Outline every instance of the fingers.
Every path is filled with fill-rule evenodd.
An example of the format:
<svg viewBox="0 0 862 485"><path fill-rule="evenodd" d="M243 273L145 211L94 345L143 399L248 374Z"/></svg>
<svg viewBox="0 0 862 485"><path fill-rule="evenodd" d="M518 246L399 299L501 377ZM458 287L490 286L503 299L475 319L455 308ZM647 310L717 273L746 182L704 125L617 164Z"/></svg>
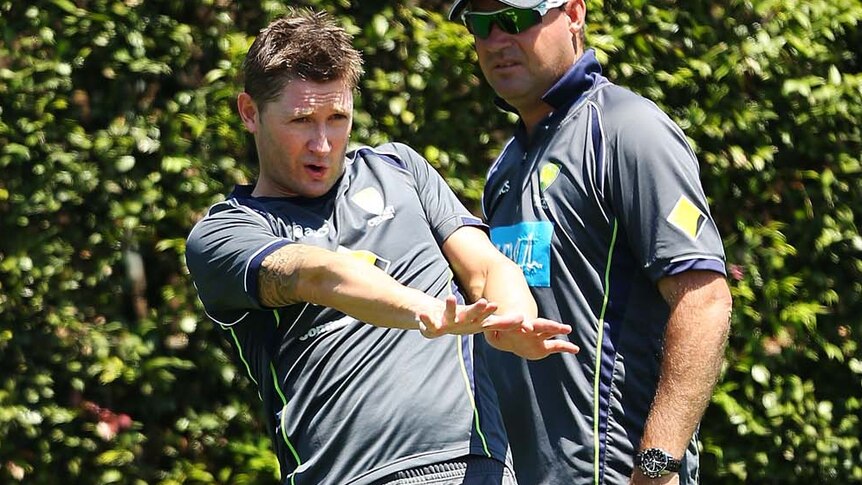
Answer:
<svg viewBox="0 0 862 485"><path fill-rule="evenodd" d="M532 331L527 331L523 326L509 331L503 331L485 332L487 342L499 350L512 352L529 360L536 360L544 358L552 354L559 354L564 353L575 354L579 352L579 347L565 338L558 339L553 337L570 334L572 330L571 326L550 320L540 318L531 321L532 325Z"/></svg>
<svg viewBox="0 0 862 485"><path fill-rule="evenodd" d="M502 344L497 348L502 348L509 350L526 359L531 360L537 360L542 359L552 354L559 354L563 353L576 354L580 350L578 346L566 340L553 338L546 340L540 340L536 339L529 342L521 342L516 345L511 344L509 345Z"/></svg>
<svg viewBox="0 0 862 485"><path fill-rule="evenodd" d="M474 303L463 307L454 322L460 324L469 324L481 322L493 314L497 310L498 306L494 303L489 302L483 298L481 298ZM453 299L454 302L454 297L448 297ZM447 305L449 301L447 297Z"/></svg>
<svg viewBox="0 0 862 485"><path fill-rule="evenodd" d="M456 322L457 302L456 297L450 294L445 300L445 308L443 318L443 324L452 323Z"/></svg>
<svg viewBox="0 0 862 485"><path fill-rule="evenodd" d="M453 331L459 327L458 322L470 322L471 315L464 316L464 310L459 314L457 299L453 294L445 298L443 311L439 315L439 317L433 317L428 313L422 313L418 315L418 322L419 329L423 336L430 339L435 338L448 333L461 333ZM478 310L473 309L473 312L484 310L485 303L478 304Z"/></svg>
<svg viewBox="0 0 862 485"><path fill-rule="evenodd" d="M550 320L541 318L532 320L533 332L539 334L547 336L558 335L566 335L572 332L571 326Z"/></svg>
<svg viewBox="0 0 862 485"><path fill-rule="evenodd" d="M512 330L518 328L524 320L522 315L510 315L498 316L493 314L498 308L497 304L489 302L483 298L472 304L459 306L455 296L450 295L444 301L442 312L433 317L431 313L422 313L417 316L417 324L421 333L427 338L435 338L445 334L463 335L477 333L487 330Z"/></svg>
<svg viewBox="0 0 862 485"><path fill-rule="evenodd" d="M544 348L548 355L555 353L566 353L575 354L579 352L579 347L573 343L565 340L555 339L543 340Z"/></svg>
<svg viewBox="0 0 862 485"><path fill-rule="evenodd" d="M529 321L527 320L523 321L520 327L511 329L519 332L523 338L544 340L557 335L568 335L572 330L571 326L546 319L540 318Z"/></svg>
<svg viewBox="0 0 862 485"><path fill-rule="evenodd" d="M535 345L517 348L513 351L518 355L528 360L539 360L554 354L560 354L564 353L575 354L580 350L579 347L566 340L552 339L535 342Z"/></svg>
<svg viewBox="0 0 862 485"><path fill-rule="evenodd" d="M489 330L503 331L508 330L515 330L520 329L524 320L523 315L519 314L509 314L507 315L490 315L481 322L480 330L488 331Z"/></svg>
<svg viewBox="0 0 862 485"><path fill-rule="evenodd" d="M541 353L553 353L562 352L575 353L579 350L577 346L566 341L552 341L553 336L570 334L573 327L552 320L541 318L527 320L520 314L494 315L499 306L482 298L471 305L458 306L456 296L450 295L445 299L443 312L436 318L426 313L419 315L417 323L422 334L429 338L434 338L444 334L462 335L483 332L493 335L491 339L496 342L500 342L504 339L508 340L510 336L503 336L500 332L518 334L518 339L523 339L530 348L531 356L537 351ZM548 348L543 347L545 341L554 343Z"/></svg>
<svg viewBox="0 0 862 485"><path fill-rule="evenodd" d="M418 315L417 321L421 334L425 337L430 339L435 338L441 335L440 329L436 322L426 313L422 313Z"/></svg>

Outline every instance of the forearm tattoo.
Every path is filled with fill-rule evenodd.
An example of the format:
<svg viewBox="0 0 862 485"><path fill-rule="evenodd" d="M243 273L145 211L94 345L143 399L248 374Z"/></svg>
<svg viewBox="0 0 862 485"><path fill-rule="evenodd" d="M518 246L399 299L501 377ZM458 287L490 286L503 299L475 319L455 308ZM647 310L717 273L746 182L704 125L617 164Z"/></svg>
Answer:
<svg viewBox="0 0 862 485"><path fill-rule="evenodd" d="M295 248L283 248L266 257L262 264L258 275L259 297L262 304L269 307L279 307L300 302L297 292L299 277L299 261L302 256L297 253L302 251Z"/></svg>

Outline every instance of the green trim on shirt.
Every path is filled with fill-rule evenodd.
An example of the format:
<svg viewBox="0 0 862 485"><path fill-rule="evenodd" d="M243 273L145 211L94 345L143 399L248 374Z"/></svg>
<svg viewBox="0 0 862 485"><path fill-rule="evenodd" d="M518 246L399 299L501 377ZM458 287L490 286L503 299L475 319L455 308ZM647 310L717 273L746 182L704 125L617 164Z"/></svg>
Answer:
<svg viewBox="0 0 862 485"><path fill-rule="evenodd" d="M613 258L614 249L618 231L618 221L614 219L612 236L608 253L607 261L604 274L604 291L601 310L599 317L595 362L594 393L593 427L594 439L594 484L599 485L600 467L599 416L599 391L601 368L601 350L603 345L604 331L604 319L609 300L610 274L611 265Z"/></svg>

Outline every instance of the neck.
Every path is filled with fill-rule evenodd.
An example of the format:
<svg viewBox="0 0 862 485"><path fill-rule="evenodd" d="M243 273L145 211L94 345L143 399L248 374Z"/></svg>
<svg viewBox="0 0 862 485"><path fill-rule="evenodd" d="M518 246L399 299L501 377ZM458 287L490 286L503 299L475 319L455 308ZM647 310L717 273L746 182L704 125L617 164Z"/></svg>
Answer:
<svg viewBox="0 0 862 485"><path fill-rule="evenodd" d="M541 99L533 99L531 102L518 104L511 102L510 103L517 111L525 127L528 134L532 135L535 129L541 121L554 111L554 107L545 102ZM584 48L579 42L574 42L575 54L574 59L570 65L576 64L584 54ZM557 78L545 91L546 94L551 88L555 84L565 75L566 71L563 71Z"/></svg>
<svg viewBox="0 0 862 485"><path fill-rule="evenodd" d="M261 174L255 183L254 187L251 194L254 197L294 197L298 195L285 188L274 183L265 176Z"/></svg>
<svg viewBox="0 0 862 485"><path fill-rule="evenodd" d="M543 101L539 100L534 106L521 108L522 107L517 107L518 112L521 119L525 126L527 133L531 136L540 122L553 112L553 108Z"/></svg>

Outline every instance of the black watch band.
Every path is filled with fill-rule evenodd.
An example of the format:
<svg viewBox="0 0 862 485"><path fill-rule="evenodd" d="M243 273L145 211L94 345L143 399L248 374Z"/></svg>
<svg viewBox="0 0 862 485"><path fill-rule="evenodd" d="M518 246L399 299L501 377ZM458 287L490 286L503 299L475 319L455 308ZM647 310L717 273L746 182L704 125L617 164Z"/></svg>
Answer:
<svg viewBox="0 0 862 485"><path fill-rule="evenodd" d="M648 448L636 454L634 458L634 463L647 478L654 479L672 473L679 472L681 465L681 461L672 457L669 453L659 448Z"/></svg>

